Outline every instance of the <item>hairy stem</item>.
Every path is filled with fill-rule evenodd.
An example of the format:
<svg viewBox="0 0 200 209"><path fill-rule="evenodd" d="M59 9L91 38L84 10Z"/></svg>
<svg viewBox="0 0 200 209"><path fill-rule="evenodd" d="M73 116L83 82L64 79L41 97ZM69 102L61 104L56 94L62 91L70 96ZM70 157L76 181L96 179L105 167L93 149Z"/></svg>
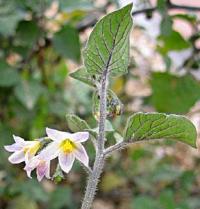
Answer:
<svg viewBox="0 0 200 209"><path fill-rule="evenodd" d="M107 83L108 69L106 66L106 68L103 72L101 82L101 86L99 91L100 97L100 111L99 128L99 132L97 144L97 152L92 172L89 176L85 194L81 208L82 209L90 209L94 198L100 176L103 170L104 162L105 158L104 157L104 150L105 132L106 112L107 100L106 102L107 92Z"/></svg>
<svg viewBox="0 0 200 209"><path fill-rule="evenodd" d="M97 153L96 157L93 170L89 177L87 185L85 194L81 208L82 209L90 209L92 205L92 204L95 194L97 187L98 182L103 169L104 163L104 156L102 155L98 155Z"/></svg>
<svg viewBox="0 0 200 209"><path fill-rule="evenodd" d="M130 143L122 141L122 142L116 144L107 148L106 150L105 148L104 155L105 157L111 154L112 152L123 149L124 148L128 145L130 144Z"/></svg>

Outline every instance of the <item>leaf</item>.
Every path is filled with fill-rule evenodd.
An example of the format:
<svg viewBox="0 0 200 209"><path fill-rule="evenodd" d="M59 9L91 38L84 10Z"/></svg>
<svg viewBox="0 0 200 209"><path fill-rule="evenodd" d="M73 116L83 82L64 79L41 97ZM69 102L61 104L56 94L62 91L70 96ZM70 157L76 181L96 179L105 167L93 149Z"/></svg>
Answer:
<svg viewBox="0 0 200 209"><path fill-rule="evenodd" d="M80 59L80 43L79 36L77 30L73 27L69 25L65 25L61 30L54 34L54 36L52 40L53 44L53 46L58 53L62 56L66 58L69 58L73 60L78 62Z"/></svg>
<svg viewBox="0 0 200 209"><path fill-rule="evenodd" d="M197 20L197 15L196 14L192 14L188 13L189 14L177 14L170 16L174 19L175 18L180 19L191 22L191 23L195 24Z"/></svg>
<svg viewBox="0 0 200 209"><path fill-rule="evenodd" d="M33 47L36 43L36 42L39 37L41 29L39 27L35 21L21 21L18 26L16 32L16 42L18 42L18 45L22 46L26 46Z"/></svg>
<svg viewBox="0 0 200 209"><path fill-rule="evenodd" d="M16 28L18 23L24 16L24 15L18 8L15 1L11 0L9 1L0 1L0 34L4 35L5 36L9 36L13 34L14 34Z"/></svg>
<svg viewBox="0 0 200 209"><path fill-rule="evenodd" d="M75 0L77 1L71 0L59 0L60 6L61 9L65 11L70 12L76 10L88 10L93 8L92 5L92 3L90 1L86 0Z"/></svg>
<svg viewBox="0 0 200 209"><path fill-rule="evenodd" d="M68 69L66 64L65 61L66 60L62 60L55 66L54 70L54 74L53 79L55 83L59 84L64 83L65 80L68 73Z"/></svg>
<svg viewBox="0 0 200 209"><path fill-rule="evenodd" d="M18 74L17 70L8 65L5 61L1 60L0 61L0 87L10 87L16 85L20 80L19 74Z"/></svg>
<svg viewBox="0 0 200 209"><path fill-rule="evenodd" d="M32 110L34 107L40 95L42 94L43 90L42 86L37 82L32 80L28 81L26 80L22 80L15 88L15 95L17 98L27 109Z"/></svg>
<svg viewBox="0 0 200 209"><path fill-rule="evenodd" d="M108 69L112 76L118 76L122 74L127 73L128 62L129 56L129 36L132 25L132 20L130 12L132 8L132 4L131 4L121 9L109 14L101 19L96 25L91 34L88 41L86 48L83 53L84 63L88 72L92 75L98 74L101 75L104 70Z"/></svg>
<svg viewBox="0 0 200 209"><path fill-rule="evenodd" d="M71 131L76 132L83 131L87 129L91 129L90 128L86 121L83 120L77 116L73 114L67 114L66 117L67 122L68 126Z"/></svg>
<svg viewBox="0 0 200 209"><path fill-rule="evenodd" d="M160 182L164 183L169 184L174 182L181 177L182 173L182 171L176 167L171 165L164 164L162 165L161 165L156 168L156 172L153 172L151 178L153 183L158 184L160 183L158 182Z"/></svg>
<svg viewBox="0 0 200 209"><path fill-rule="evenodd" d="M172 190L167 189L167 190L161 192L159 199L160 199L160 203L164 208L165 209L169 209L176 208L175 200L174 199L174 195L172 191Z"/></svg>
<svg viewBox="0 0 200 209"><path fill-rule="evenodd" d="M161 112L180 113L184 113L188 112L191 107L200 99L200 85L191 75L187 75L180 77L173 75L170 74L166 72L162 73L161 72L157 72L152 74L151 84L152 92L153 90L151 101L154 106L157 110Z"/></svg>
<svg viewBox="0 0 200 209"><path fill-rule="evenodd" d="M70 74L71 77L89 85L95 87L95 83L93 82L95 82L93 78L91 76L87 71L86 68L82 67L76 71L75 72Z"/></svg>
<svg viewBox="0 0 200 209"><path fill-rule="evenodd" d="M139 112L131 116L128 121L127 124L125 132L125 140L136 141L148 140L153 139L163 139L161 138L170 139L174 139L185 143L194 147L196 147L196 141L197 135L195 127L186 117L170 114L172 115L167 115L163 113L143 113Z"/></svg>
<svg viewBox="0 0 200 209"><path fill-rule="evenodd" d="M44 1L38 0L31 1L27 0L14 0L19 8L22 10L27 10L28 12L30 11L40 16L44 13L44 10L48 9L51 5L53 1L54 0L42 0Z"/></svg>
<svg viewBox="0 0 200 209"><path fill-rule="evenodd" d="M167 52L175 50L175 51L179 51L190 47L191 46L189 42L183 38L181 34L179 32L175 31L171 31L170 35L166 36L161 35L161 36L158 37L158 49L162 54L166 54Z"/></svg>

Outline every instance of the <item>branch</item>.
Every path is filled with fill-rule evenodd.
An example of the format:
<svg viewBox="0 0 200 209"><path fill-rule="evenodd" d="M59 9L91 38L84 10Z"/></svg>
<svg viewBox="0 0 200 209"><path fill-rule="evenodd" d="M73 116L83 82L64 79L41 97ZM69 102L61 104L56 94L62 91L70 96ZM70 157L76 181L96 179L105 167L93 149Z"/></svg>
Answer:
<svg viewBox="0 0 200 209"><path fill-rule="evenodd" d="M94 13L90 14L87 16L81 21L76 25L76 29L80 32L82 32L86 29L90 27L93 27L96 23L102 14L102 13L105 14L107 9L107 7L111 5L111 3L109 0L105 5L99 8L96 8L95 10L100 12L96 13L98 12L92 12Z"/></svg>
<svg viewBox="0 0 200 209"><path fill-rule="evenodd" d="M174 9L179 9L193 11L200 11L200 7L189 6L185 5L180 5L172 3L170 3L172 2L168 0L166 5L169 10ZM137 10L133 12L132 11L132 16L133 16L143 13L151 13L157 10L158 9L157 5L156 7L152 7L139 10Z"/></svg>
<svg viewBox="0 0 200 209"><path fill-rule="evenodd" d="M169 9L180 9L187 10L196 11L200 11L200 7L190 6L184 5L180 5L172 3L171 2L170 0L168 4Z"/></svg>
<svg viewBox="0 0 200 209"><path fill-rule="evenodd" d="M133 16L143 13L150 13L154 12L157 8L158 7L149 7L151 8L140 9L142 10L137 10L133 12L132 11L132 16Z"/></svg>
<svg viewBox="0 0 200 209"><path fill-rule="evenodd" d="M92 15L90 15L87 17L76 26L77 30L80 32L82 32L86 29L95 25L98 20L98 19L100 15L94 14ZM185 5L180 5L172 3L168 0L167 3L167 7L169 10L172 9L180 9L192 11L200 11L200 7L189 6ZM151 13L157 10L158 9L157 5L156 7L152 7L139 10L132 12L132 16L134 16L143 13ZM108 3L103 7L104 9L104 10L101 11L104 11L105 13L105 9L109 4L110 6L110 3Z"/></svg>

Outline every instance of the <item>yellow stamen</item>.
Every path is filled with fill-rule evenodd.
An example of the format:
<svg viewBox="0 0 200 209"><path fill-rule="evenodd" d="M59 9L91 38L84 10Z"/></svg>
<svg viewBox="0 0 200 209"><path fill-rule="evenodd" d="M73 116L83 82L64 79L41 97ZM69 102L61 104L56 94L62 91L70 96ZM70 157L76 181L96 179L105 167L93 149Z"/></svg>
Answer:
<svg viewBox="0 0 200 209"><path fill-rule="evenodd" d="M31 155L35 155L39 149L41 144L40 143L39 141L35 141L34 145L30 146L24 147L24 153L26 154L28 151Z"/></svg>
<svg viewBox="0 0 200 209"><path fill-rule="evenodd" d="M61 150L65 153L68 154L74 151L75 148L76 150L76 146L74 142L73 143L70 139L66 139L62 141L60 145Z"/></svg>

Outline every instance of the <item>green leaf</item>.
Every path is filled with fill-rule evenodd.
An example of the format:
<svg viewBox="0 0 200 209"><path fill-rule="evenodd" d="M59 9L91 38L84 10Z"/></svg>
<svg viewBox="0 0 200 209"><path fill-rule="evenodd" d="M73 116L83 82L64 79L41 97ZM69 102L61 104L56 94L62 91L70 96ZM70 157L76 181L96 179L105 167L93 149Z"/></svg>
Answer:
<svg viewBox="0 0 200 209"><path fill-rule="evenodd" d="M171 165L163 164L162 164L156 168L156 172L153 172L151 178L153 183L158 184L161 182L164 183L168 184L171 183L175 182L175 181L181 177L182 171L176 167Z"/></svg>
<svg viewBox="0 0 200 209"><path fill-rule="evenodd" d="M191 46L189 42L183 38L181 34L180 33L175 31L171 31L170 35L166 36L161 35L161 36L158 37L158 49L162 54L166 54L168 52L173 50L178 51L188 48Z"/></svg>
<svg viewBox="0 0 200 209"><path fill-rule="evenodd" d="M191 75L187 75L180 77L173 75L170 74L166 72L162 73L161 72L157 72L152 74L151 87L153 91L151 101L157 111L161 112L178 113L184 113L188 112L191 107L200 99L200 85Z"/></svg>
<svg viewBox="0 0 200 209"><path fill-rule="evenodd" d="M191 23L195 24L197 20L197 15L195 14L191 14L187 13L189 14L176 14L171 16L173 19L176 18L191 22Z"/></svg>
<svg viewBox="0 0 200 209"><path fill-rule="evenodd" d="M30 11L39 16L43 15L44 11L49 8L54 0L36 0L32 1L26 0L14 0L19 8L22 10L27 10L28 12Z"/></svg>
<svg viewBox="0 0 200 209"><path fill-rule="evenodd" d="M131 4L121 9L109 14L101 19L96 25L89 38L86 48L83 53L84 59L84 63L88 72L92 75L98 74L101 75L104 70L108 69L112 76L118 76L122 74L127 73L128 62L129 56L129 36L132 25L132 20L130 12L132 8L132 4Z"/></svg>
<svg viewBox="0 0 200 209"><path fill-rule="evenodd" d="M15 95L17 98L27 109L32 110L34 107L36 103L43 91L43 89L40 83L37 82L32 80L28 81L26 80L22 80L15 88Z"/></svg>
<svg viewBox="0 0 200 209"><path fill-rule="evenodd" d="M77 1L71 0L59 0L60 6L61 9L65 11L70 12L76 10L88 10L93 8L92 5L92 3L90 1L86 0L75 0Z"/></svg>
<svg viewBox="0 0 200 209"><path fill-rule="evenodd" d="M8 36L14 34L16 28L18 23L24 16L24 14L19 10L18 9L15 1L11 0L9 1L0 1L0 34L5 35L3 36Z"/></svg>
<svg viewBox="0 0 200 209"><path fill-rule="evenodd" d="M71 131L76 132L83 131L87 129L91 129L90 128L86 121L83 120L77 116L73 114L67 114L66 117L67 122L68 126Z"/></svg>
<svg viewBox="0 0 200 209"><path fill-rule="evenodd" d="M87 72L86 68L82 67L76 71L75 72L70 74L71 77L89 85L95 87L95 80L94 82L95 78L94 80L88 72Z"/></svg>
<svg viewBox="0 0 200 209"><path fill-rule="evenodd" d="M18 74L17 70L8 65L5 61L1 60L0 61L0 87L10 87L16 85L20 80L19 74Z"/></svg>
<svg viewBox="0 0 200 209"><path fill-rule="evenodd" d="M17 45L23 46L27 46L32 47L35 45L37 40L38 40L40 33L41 30L35 21L21 21L18 26L16 32L16 39Z"/></svg>
<svg viewBox="0 0 200 209"><path fill-rule="evenodd" d="M165 209L169 209L176 208L175 200L174 199L174 195L172 191L168 189L166 190L161 192L160 197L160 203L164 208Z"/></svg>
<svg viewBox="0 0 200 209"><path fill-rule="evenodd" d="M55 34L52 40L53 44L53 46L58 53L62 56L68 58L69 58L75 61L79 61L80 59L80 44L79 35L76 29L73 27L69 25L65 25L61 30L56 33Z"/></svg>
<svg viewBox="0 0 200 209"><path fill-rule="evenodd" d="M170 139L174 139L185 143L194 147L196 147L196 141L197 135L195 127L186 117L170 114L172 115L167 115L163 113L136 113L130 117L127 123L126 129L125 132L125 140L136 141L148 140L153 139L163 139L161 138Z"/></svg>
<svg viewBox="0 0 200 209"><path fill-rule="evenodd" d="M53 79L56 84L59 84L64 83L64 82L66 78L68 73L68 69L66 64L65 61L66 60L62 60L55 66L54 70L54 74Z"/></svg>

